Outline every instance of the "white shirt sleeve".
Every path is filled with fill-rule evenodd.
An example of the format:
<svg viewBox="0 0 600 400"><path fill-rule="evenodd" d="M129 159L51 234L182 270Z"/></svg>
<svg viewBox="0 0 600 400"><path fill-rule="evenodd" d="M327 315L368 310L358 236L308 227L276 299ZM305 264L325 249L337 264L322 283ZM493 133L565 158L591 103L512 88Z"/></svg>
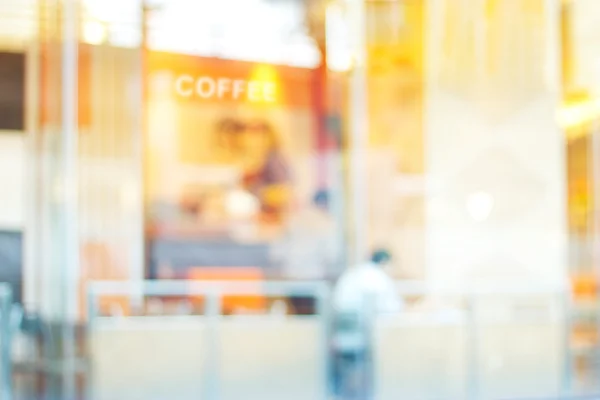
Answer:
<svg viewBox="0 0 600 400"><path fill-rule="evenodd" d="M395 284L393 280L386 275L386 279L383 285L382 290L380 293L380 313L389 314L401 312L403 307L403 303L399 295Z"/></svg>

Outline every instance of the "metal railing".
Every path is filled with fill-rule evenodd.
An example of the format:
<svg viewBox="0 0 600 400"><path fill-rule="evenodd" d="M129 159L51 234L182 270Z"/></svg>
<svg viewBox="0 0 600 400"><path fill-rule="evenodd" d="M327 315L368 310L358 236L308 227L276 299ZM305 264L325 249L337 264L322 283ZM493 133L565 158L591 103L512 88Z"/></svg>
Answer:
<svg viewBox="0 0 600 400"><path fill-rule="evenodd" d="M207 386L206 397L210 399L220 399L220 389L218 385L218 367L220 363L220 357L216 349L220 340L218 331L221 321L223 297L230 296L293 297L309 297L315 299L315 313L320 331L317 345L320 359L318 365L320 380L318 385L321 389L318 396L324 400L329 399L329 351L328 344L330 319L329 314L329 286L323 282L277 282L273 281L263 282L223 282L147 281L138 283L116 282L93 282L88 287L88 324L91 333L100 324L109 320L140 320L140 317L104 317L98 314L99 306L98 300L104 296L115 297L126 297L135 302L142 298L157 296L174 297L202 297L206 300L202 317L208 324L208 339L206 346L209 352L207 360L208 367L206 371L210 376L206 377ZM94 383L91 379L88 383L88 395L93 398ZM168 323L169 316L165 316L163 322Z"/></svg>
<svg viewBox="0 0 600 400"><path fill-rule="evenodd" d="M0 400L10 400L12 397L12 371L11 348L11 338L12 332L11 321L12 291L11 286L5 283L0 283Z"/></svg>
<svg viewBox="0 0 600 400"><path fill-rule="evenodd" d="M531 324L552 322L560 338L553 349L561 358L560 363L561 370L559 388L556 393L548 393L548 395L568 399L573 390L573 368L570 349L571 345L571 322L572 300L569 288L563 285L495 284L482 284L458 287L437 286L421 282L405 282L397 282L396 286L400 295L405 298L409 297L432 298L451 298L460 299L460 306L455 306L460 312L464 325L467 345L464 356L467 361L467 368L466 372L467 388L466 398L472 399L487 398L484 392L482 370L486 369L482 362L484 356L480 347L485 326L500 326L504 324L512 324L517 330L520 324L524 326ZM517 312L520 303L529 304L523 299L532 298L545 298L545 312L529 312L520 317ZM490 299L497 300L504 312L498 313L498 306L494 309L485 306ZM432 317L444 314L444 309L434 309L428 311ZM440 320L448 321L447 317Z"/></svg>
<svg viewBox="0 0 600 400"><path fill-rule="evenodd" d="M460 312L464 322L468 345L464 356L468 365L467 382L467 398L475 399L482 398L480 364L481 356L478 345L481 335L479 318L483 317L486 323L498 323L485 312L479 309L485 298L496 297L504 301L537 296L547 297L552 302L554 311L553 322L555 328L561 330L560 341L555 350L562 356L562 380L557 398L569 399L586 398L574 395L572 390L573 372L570 349L571 319L572 305L570 291L564 286L491 285L468 288L463 287L457 288L437 287L419 282L397 282L398 293L404 298L417 297L429 298L453 296L462 299ZM246 296L250 295L267 296L310 296L316 299L316 312L322 319L322 371L323 379L329 379L330 364L329 335L332 314L329 301L330 286L322 282L230 282L147 281L134 283L118 282L94 282L89 286L88 295L89 324L92 329L97 322L106 319L98 314L98 300L105 296L121 296L129 298L133 301L153 296L200 296L205 298L204 318L218 325L222 309L222 300L224 296ZM543 321L545 317L528 315L523 319L524 325L538 321ZM218 365L218 355L212 353L210 361ZM218 398L218 388L211 393L211 398ZM431 311L430 315L435 315L438 311Z"/></svg>

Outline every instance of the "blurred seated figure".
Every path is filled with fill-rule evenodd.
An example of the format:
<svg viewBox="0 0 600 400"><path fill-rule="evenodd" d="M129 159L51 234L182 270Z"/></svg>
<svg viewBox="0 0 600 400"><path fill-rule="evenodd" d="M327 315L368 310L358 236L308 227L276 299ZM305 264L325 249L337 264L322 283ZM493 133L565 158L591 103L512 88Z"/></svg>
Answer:
<svg viewBox="0 0 600 400"><path fill-rule="evenodd" d="M319 190L314 195L311 206L303 208L292 214L288 222L287 233L282 251L285 265L285 276L292 279L313 280L325 279L333 274L334 266L339 260L341 252L337 239L335 222L329 212L329 193L324 190Z"/></svg>
<svg viewBox="0 0 600 400"><path fill-rule="evenodd" d="M402 303L399 297L394 281L385 271L391 260L391 256L386 250L378 250L373 253L369 262L348 269L340 278L335 287L333 295L334 321L333 342L335 377L335 389L342 398L350 398L361 399L368 398L370 382L368 369L370 347L369 338L369 320L374 315L380 314L397 313L402 309Z"/></svg>
<svg viewBox="0 0 600 400"><path fill-rule="evenodd" d="M310 206L302 208L290 215L287 225L285 236L280 246L276 248L274 256L279 259L283 267L283 274L285 278L297 280L322 280L334 275L341 255L341 249L338 240L335 222L329 211L329 193L325 190L319 190L314 195ZM305 315L314 313L314 298L298 297L291 298L293 309L298 314Z"/></svg>
<svg viewBox="0 0 600 400"><path fill-rule="evenodd" d="M266 222L280 222L289 205L291 193L290 185L291 181L291 171L287 160L284 156L279 136L272 126L265 121L259 120L243 122L232 119L225 119L219 123L216 129L217 147L221 153L221 161L238 166L242 173L242 188L256 197L259 201L262 220Z"/></svg>

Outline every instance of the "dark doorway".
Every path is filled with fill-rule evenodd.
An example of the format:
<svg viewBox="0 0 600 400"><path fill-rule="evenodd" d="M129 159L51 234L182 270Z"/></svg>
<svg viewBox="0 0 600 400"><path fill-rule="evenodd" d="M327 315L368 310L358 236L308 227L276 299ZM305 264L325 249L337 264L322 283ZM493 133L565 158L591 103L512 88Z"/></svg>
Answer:
<svg viewBox="0 0 600 400"><path fill-rule="evenodd" d="M25 90L25 54L21 53L4 52L0 52L0 130L24 131Z"/></svg>

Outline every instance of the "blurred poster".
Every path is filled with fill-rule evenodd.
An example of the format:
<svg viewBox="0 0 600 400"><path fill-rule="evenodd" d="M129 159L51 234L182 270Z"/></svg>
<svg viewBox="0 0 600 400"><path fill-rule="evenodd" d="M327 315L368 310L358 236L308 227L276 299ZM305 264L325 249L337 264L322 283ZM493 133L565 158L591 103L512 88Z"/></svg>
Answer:
<svg viewBox="0 0 600 400"><path fill-rule="evenodd" d="M0 52L0 130L7 130L20 131L24 130L24 122L25 118L24 114L25 106L25 54L14 52Z"/></svg>
<svg viewBox="0 0 600 400"><path fill-rule="evenodd" d="M368 242L370 247L385 247L393 254L395 262L393 273L396 278L423 279L425 270L425 183L426 137L424 132L425 110L424 90L426 23L427 12L425 2L409 2L394 12L402 14L403 27L387 37L374 35L368 46L368 119L369 125L368 180L369 229ZM391 14L395 7L383 4L374 8L385 7ZM374 31L387 30L389 27L373 27Z"/></svg>
<svg viewBox="0 0 600 400"><path fill-rule="evenodd" d="M279 236L288 214L298 200L309 196L314 186L313 164L315 119L312 107L312 90L313 70L176 54L151 52L147 61L147 85L146 195L149 226L154 237L174 237L187 236L230 239L241 241L268 241Z"/></svg>

